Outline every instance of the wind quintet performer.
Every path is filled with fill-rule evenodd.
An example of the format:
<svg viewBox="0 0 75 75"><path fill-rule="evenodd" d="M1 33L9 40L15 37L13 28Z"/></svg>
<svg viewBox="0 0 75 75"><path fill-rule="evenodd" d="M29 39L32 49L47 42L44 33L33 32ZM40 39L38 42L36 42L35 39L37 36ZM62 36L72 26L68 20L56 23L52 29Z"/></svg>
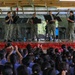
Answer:
<svg viewBox="0 0 75 75"><path fill-rule="evenodd" d="M17 27L16 23L19 17L20 16L17 16L15 11L11 12L13 13L11 14L10 10L7 14L7 16L5 18L5 36L4 37L5 41L13 41L11 40L16 39L16 35L18 35L14 33L16 33L16 29L18 29L18 31L20 31L19 27ZM13 33L13 31L14 31L14 32Z"/></svg>
<svg viewBox="0 0 75 75"><path fill-rule="evenodd" d="M56 27L55 23L57 19L56 17L59 13L59 12L55 15L52 14L52 11L49 11L48 20L45 21L47 22L48 34L49 38L51 36L51 31L53 34L53 40L54 42L56 38L55 29L56 31ZM50 40L51 39L49 39L49 40Z"/></svg>
<svg viewBox="0 0 75 75"><path fill-rule="evenodd" d="M38 39L37 32L37 22L38 18L36 17L36 13L33 13L33 16L31 18L31 39L33 40Z"/></svg>
<svg viewBox="0 0 75 75"><path fill-rule="evenodd" d="M7 41L12 39L13 26L13 20L10 10L8 13L7 11L7 16L5 18L5 32L4 41Z"/></svg>

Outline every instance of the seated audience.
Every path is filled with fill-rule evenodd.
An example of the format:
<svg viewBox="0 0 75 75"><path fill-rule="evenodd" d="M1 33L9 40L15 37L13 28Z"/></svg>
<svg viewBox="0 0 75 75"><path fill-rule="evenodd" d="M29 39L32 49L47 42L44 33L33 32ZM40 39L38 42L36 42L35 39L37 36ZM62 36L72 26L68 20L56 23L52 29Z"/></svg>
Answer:
<svg viewBox="0 0 75 75"><path fill-rule="evenodd" d="M66 45L62 45L61 48L61 49L50 47L47 49L47 53L44 53L42 48L40 47L32 48L30 44L27 45L26 48L22 49L18 48L18 46L12 46L12 44L11 43L7 43L4 49L0 50L0 75L75 75L75 52L73 48L69 46L67 47Z"/></svg>

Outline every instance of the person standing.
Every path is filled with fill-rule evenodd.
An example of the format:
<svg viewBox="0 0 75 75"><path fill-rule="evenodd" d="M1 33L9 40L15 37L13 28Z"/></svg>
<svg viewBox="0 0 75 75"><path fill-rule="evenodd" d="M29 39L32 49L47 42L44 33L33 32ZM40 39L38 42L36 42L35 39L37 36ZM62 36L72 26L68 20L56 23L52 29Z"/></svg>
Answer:
<svg viewBox="0 0 75 75"><path fill-rule="evenodd" d="M35 40L33 39L36 38L37 38L37 22L38 18L36 17L36 13L33 13L33 15L31 19L31 39Z"/></svg>
<svg viewBox="0 0 75 75"><path fill-rule="evenodd" d="M5 41L12 40L12 36L13 28L13 20L10 10L8 13L7 11L7 16L5 18L5 38L4 36Z"/></svg>
<svg viewBox="0 0 75 75"><path fill-rule="evenodd" d="M21 32L20 31L20 27L17 23L17 22L19 18L19 17L16 13L16 11L13 11L12 13L13 23L13 27L14 25L13 30L13 40L16 41L20 38Z"/></svg>
<svg viewBox="0 0 75 75"><path fill-rule="evenodd" d="M49 11L49 20L45 21L47 22L48 31L48 35L50 38L51 34L52 31L53 35L53 39L54 41L56 37L55 32L56 27L55 23L56 19L54 15L53 16L52 11Z"/></svg>
<svg viewBox="0 0 75 75"><path fill-rule="evenodd" d="M74 40L74 23L75 17L73 11L70 11L70 15L67 20L68 20L68 32L69 40L72 41Z"/></svg>

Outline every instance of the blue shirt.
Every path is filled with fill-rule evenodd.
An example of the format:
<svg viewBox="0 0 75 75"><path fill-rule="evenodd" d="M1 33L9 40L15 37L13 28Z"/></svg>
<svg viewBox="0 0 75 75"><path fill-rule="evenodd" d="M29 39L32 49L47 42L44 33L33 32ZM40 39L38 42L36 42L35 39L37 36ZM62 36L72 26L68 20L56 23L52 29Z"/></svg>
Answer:
<svg viewBox="0 0 75 75"><path fill-rule="evenodd" d="M32 68L32 67L35 63L34 62L30 62L29 67Z"/></svg>
<svg viewBox="0 0 75 75"><path fill-rule="evenodd" d="M16 70L20 65L19 62L16 62L14 66Z"/></svg>
<svg viewBox="0 0 75 75"><path fill-rule="evenodd" d="M28 67L27 66L28 75L31 75L32 73L32 68Z"/></svg>
<svg viewBox="0 0 75 75"><path fill-rule="evenodd" d="M3 66L7 61L6 59L5 59L3 59L0 61Z"/></svg>

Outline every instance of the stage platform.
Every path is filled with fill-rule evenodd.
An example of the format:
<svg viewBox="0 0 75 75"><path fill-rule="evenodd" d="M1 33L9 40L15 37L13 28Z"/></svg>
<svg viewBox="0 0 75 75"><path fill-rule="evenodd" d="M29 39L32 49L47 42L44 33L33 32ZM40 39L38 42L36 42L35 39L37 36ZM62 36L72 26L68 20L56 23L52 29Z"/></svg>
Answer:
<svg viewBox="0 0 75 75"><path fill-rule="evenodd" d="M43 49L44 50L45 50L50 47L59 48L61 48L61 45L64 44L67 46L71 46L71 47L75 48L75 42L11 42L13 46L14 46L18 45L17 46L22 49L26 48L27 44L30 44L33 48L39 46L37 47L42 47ZM4 48L6 43L4 42L0 42L0 49L3 49Z"/></svg>

